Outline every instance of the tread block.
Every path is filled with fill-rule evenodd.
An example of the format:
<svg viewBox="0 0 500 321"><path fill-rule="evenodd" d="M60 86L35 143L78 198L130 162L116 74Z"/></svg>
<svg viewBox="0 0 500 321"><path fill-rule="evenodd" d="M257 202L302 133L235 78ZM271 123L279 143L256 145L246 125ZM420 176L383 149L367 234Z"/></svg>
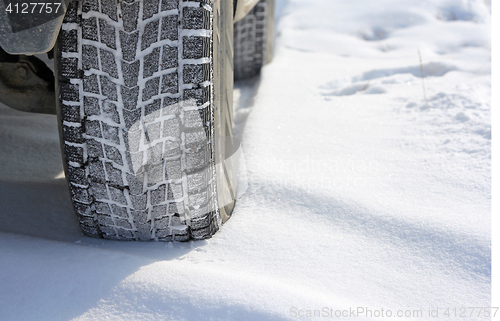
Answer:
<svg viewBox="0 0 500 321"><path fill-rule="evenodd" d="M183 97L184 100L194 100L198 106L200 106L210 101L210 88L206 87L201 88L193 89L188 89L184 90Z"/></svg>
<svg viewBox="0 0 500 321"><path fill-rule="evenodd" d="M112 216L102 214L98 214L97 216L97 220L99 224L99 225L106 226L110 226L114 225L113 221L111 217Z"/></svg>
<svg viewBox="0 0 500 321"><path fill-rule="evenodd" d="M116 0L100 0L101 4L101 9L102 13L106 14L108 17L115 21L118 21L117 10L117 4Z"/></svg>
<svg viewBox="0 0 500 321"><path fill-rule="evenodd" d="M189 150L195 150L198 148L208 144L208 140L209 136L208 137L204 129L194 131L185 133L185 148Z"/></svg>
<svg viewBox="0 0 500 321"><path fill-rule="evenodd" d="M198 84L210 80L210 74L211 68L210 64L206 63L204 64L188 64L184 66L183 75L183 81L185 84L190 83Z"/></svg>
<svg viewBox="0 0 500 321"><path fill-rule="evenodd" d="M78 215L84 216L86 217L82 219L88 219L90 220L88 224L92 224L94 219L94 214L92 213L92 209L88 204L84 204L76 202L74 202L73 205L75 210Z"/></svg>
<svg viewBox="0 0 500 321"><path fill-rule="evenodd" d="M172 141L168 140L164 142L164 147L163 156L166 157L173 157L181 155L181 152L180 145L179 141Z"/></svg>
<svg viewBox="0 0 500 321"><path fill-rule="evenodd" d="M70 188L71 193L73 200L82 203L89 204L92 202L92 198L90 196L88 192L88 189L73 185L71 185Z"/></svg>
<svg viewBox="0 0 500 321"><path fill-rule="evenodd" d="M148 137L151 142L152 142L161 138L161 123L157 122L156 123L150 124L146 126L146 137Z"/></svg>
<svg viewBox="0 0 500 321"><path fill-rule="evenodd" d="M118 239L116 235L116 232L114 228L109 226L100 225L100 229L106 236L106 238L111 239L117 240Z"/></svg>
<svg viewBox="0 0 500 321"><path fill-rule="evenodd" d="M150 45L158 41L158 33L159 23L159 19L147 23L144 28L144 31L142 37L141 46L141 50L144 50L150 47Z"/></svg>
<svg viewBox="0 0 500 321"><path fill-rule="evenodd" d="M145 106L144 109L145 116L144 117L144 121L147 123L152 122L159 117L160 117L161 99L156 99L151 103Z"/></svg>
<svg viewBox="0 0 500 321"><path fill-rule="evenodd" d="M77 14L78 10L78 8L79 2L75 1L71 1L68 5L65 17L64 18L64 23L79 23L80 21L80 17L82 17Z"/></svg>
<svg viewBox="0 0 500 321"><path fill-rule="evenodd" d="M163 182L164 173L163 172L163 164L148 164L147 169L147 184L148 186L152 186L157 184Z"/></svg>
<svg viewBox="0 0 500 321"><path fill-rule="evenodd" d="M80 215L76 209L76 205L75 207L75 211L77 212L77 216L81 224L91 227L96 227L96 225L95 220L93 216L84 215ZM86 204L85 207L89 208L88 204L87 206Z"/></svg>
<svg viewBox="0 0 500 321"><path fill-rule="evenodd" d="M132 203L133 209L138 210L146 210L147 208L147 194L137 195L130 194L130 199ZM141 188L142 190L142 186L141 184Z"/></svg>
<svg viewBox="0 0 500 321"><path fill-rule="evenodd" d="M197 209L191 209L189 210L191 218L192 218L192 224L194 224L193 222L197 219L202 219L206 216L208 215L207 219L208 218L209 220L211 216L209 208L209 205L203 205L205 206L201 206ZM200 228L200 226L196 226L198 227L192 227L195 228Z"/></svg>
<svg viewBox="0 0 500 321"><path fill-rule="evenodd" d="M101 113L101 108L99 105L99 99L98 99L94 97L83 96L83 108L85 112L85 115L89 116L100 115ZM85 84L84 82L84 86L85 88Z"/></svg>
<svg viewBox="0 0 500 321"><path fill-rule="evenodd" d="M158 13L159 1L160 0L147 0L149 1L144 1L143 6L143 20L145 20L151 18L154 14Z"/></svg>
<svg viewBox="0 0 500 321"><path fill-rule="evenodd" d="M131 215L136 218L136 226L138 229L139 230L144 229L144 231L146 231L150 232L151 229L150 224L148 224L147 223L149 222L148 217L148 211L137 211L132 209L131 211ZM145 226L146 224L148 225L147 226Z"/></svg>
<svg viewBox="0 0 500 321"><path fill-rule="evenodd" d="M82 65L84 70L89 70L92 68L96 70L99 70L98 56L98 52L96 47L88 45L82 45Z"/></svg>
<svg viewBox="0 0 500 321"><path fill-rule="evenodd" d="M73 162L77 163L82 164L84 163L83 154L83 149L82 147L72 146L65 144L65 155L67 160Z"/></svg>
<svg viewBox="0 0 500 321"><path fill-rule="evenodd" d="M82 136L82 128L80 127L66 126L62 126L63 134L65 138L65 141L73 143L81 144L85 142Z"/></svg>
<svg viewBox="0 0 500 321"><path fill-rule="evenodd" d="M106 186L105 184L98 183L93 181L90 187L90 190L95 200L108 200L108 195L107 191Z"/></svg>
<svg viewBox="0 0 500 321"><path fill-rule="evenodd" d="M125 86L131 88L137 86L138 76L140 66L140 62L138 61L134 61L136 62L130 63L122 62L122 72L124 80Z"/></svg>
<svg viewBox="0 0 500 321"><path fill-rule="evenodd" d="M123 60L128 61L130 61L129 62L134 60L136 56L137 45L139 36L139 31L137 31L133 33L127 33L121 30L120 29L119 35L122 48Z"/></svg>
<svg viewBox="0 0 500 321"><path fill-rule="evenodd" d="M127 208L122 206L119 206L115 204L110 204L111 210L113 215L118 216L124 218L128 218L128 215ZM115 221L117 220L116 218Z"/></svg>
<svg viewBox="0 0 500 321"><path fill-rule="evenodd" d="M90 237L100 237L101 234L98 228L94 225L87 225L81 222L80 221L80 226L84 235Z"/></svg>
<svg viewBox="0 0 500 321"><path fill-rule="evenodd" d="M119 189L112 186L108 186L110 197L111 195L111 200L124 205L127 205L127 202L125 197L123 191Z"/></svg>
<svg viewBox="0 0 500 321"><path fill-rule="evenodd" d="M60 34L59 35L61 43L62 41L63 46L67 52L77 52L78 50L78 34L76 29L68 30L61 29Z"/></svg>
<svg viewBox="0 0 500 321"><path fill-rule="evenodd" d="M144 175L143 173L135 174L135 175L127 173L126 177L127 177L128 184L131 198L132 204L134 208L139 210L141 206L136 206L135 201L138 201L133 199L132 200L132 196L136 197L140 197L143 194L144 190L143 185L144 187ZM147 196L145 193L145 201L147 201Z"/></svg>
<svg viewBox="0 0 500 321"><path fill-rule="evenodd" d="M94 160L89 162L88 166L89 170L89 177L91 180L99 182L104 180L106 174L105 173L104 166L101 160Z"/></svg>
<svg viewBox="0 0 500 321"><path fill-rule="evenodd" d="M203 149L198 152L192 153L187 153L186 156L186 162L187 170L190 171L207 168L206 167L208 166L207 153L206 149Z"/></svg>
<svg viewBox="0 0 500 321"><path fill-rule="evenodd" d="M143 78L146 78L151 77L154 73L158 71L159 65L160 48L154 48L152 52L144 57L144 65Z"/></svg>
<svg viewBox="0 0 500 321"><path fill-rule="evenodd" d="M150 194L150 200L152 205L157 205L165 201L166 193L166 186L167 185L163 184L156 189L151 191Z"/></svg>
<svg viewBox="0 0 500 321"><path fill-rule="evenodd" d="M94 120L89 120L85 121L85 133L86 135L91 137L102 138L102 134L100 125L100 121Z"/></svg>
<svg viewBox="0 0 500 321"><path fill-rule="evenodd" d="M159 229L155 231L155 236L160 240L164 242L169 242L173 241L173 236L171 235L170 234L169 230L168 230Z"/></svg>
<svg viewBox="0 0 500 321"><path fill-rule="evenodd" d="M167 215L168 213L168 205L159 205L154 207L151 211L151 213L156 220L155 221L155 227L158 229L164 229L168 228L168 223L170 219ZM160 222L161 220L160 226L158 226L159 220ZM160 218L164 218L162 219L160 220Z"/></svg>
<svg viewBox="0 0 500 321"><path fill-rule="evenodd" d="M84 13L91 11L99 12L99 4L98 0L83 0L82 3L82 12L86 12Z"/></svg>
<svg viewBox="0 0 500 321"><path fill-rule="evenodd" d="M120 124L120 116L118 112L116 104L108 101L103 101L103 105L102 109L103 111L103 115L112 120L115 124Z"/></svg>
<svg viewBox="0 0 500 321"><path fill-rule="evenodd" d="M168 10L177 9L178 4L178 0L161 0L161 10L164 11Z"/></svg>
<svg viewBox="0 0 500 321"><path fill-rule="evenodd" d="M98 37L97 18L93 17L90 18L82 20L82 38L85 39L95 41L99 41Z"/></svg>
<svg viewBox="0 0 500 321"><path fill-rule="evenodd" d="M147 149L147 164L150 165L155 165L159 164L163 161L162 152L163 144L164 143L160 142ZM163 166L161 163L161 169L162 167L161 173L155 176L158 181L155 183L162 181L164 176L163 175ZM150 178L148 175L148 182L150 182Z"/></svg>
<svg viewBox="0 0 500 321"><path fill-rule="evenodd" d="M162 30L161 28L160 40L164 40L168 39L169 40L174 41L178 40L178 16L176 15L168 15L170 16L162 17L161 22Z"/></svg>
<svg viewBox="0 0 500 321"><path fill-rule="evenodd" d="M162 56L161 69L163 70L173 68L177 68L178 66L178 47L173 47L168 45L164 45L162 49Z"/></svg>
<svg viewBox="0 0 500 321"><path fill-rule="evenodd" d="M194 36L183 36L183 53L182 55L184 59L198 59L210 56L210 37Z"/></svg>
<svg viewBox="0 0 500 321"><path fill-rule="evenodd" d="M201 128L205 126L206 126L206 122L210 120L210 116L209 111L205 111L205 109L201 109L199 110L193 110L185 111L184 116L184 126L188 128Z"/></svg>
<svg viewBox="0 0 500 321"><path fill-rule="evenodd" d="M107 179L111 184L119 186L123 186L122 173L119 169L117 169L109 162L105 162L105 168L107 176Z"/></svg>
<svg viewBox="0 0 500 321"><path fill-rule="evenodd" d="M188 191L189 192L199 191L200 190L206 187L208 183L207 175L207 171L206 169L199 172L187 175Z"/></svg>
<svg viewBox="0 0 500 321"><path fill-rule="evenodd" d="M62 100L64 101L68 101L79 102L80 100L79 90L79 86L76 84L61 82L60 85L60 95Z"/></svg>
<svg viewBox="0 0 500 321"><path fill-rule="evenodd" d="M83 80L83 91L86 92L91 93L100 94L99 84L98 82L98 78L96 74L92 74L90 75L84 75Z"/></svg>
<svg viewBox="0 0 500 321"><path fill-rule="evenodd" d="M111 48L117 50L116 43L115 27L109 25L105 20L101 19L99 19L100 42ZM103 1L110 1L108 0L100 0ZM116 7L116 4L113 6Z"/></svg>
<svg viewBox="0 0 500 321"><path fill-rule="evenodd" d="M120 165L124 165L123 164L122 156L120 152L116 147L105 144L104 146L106 154L106 158Z"/></svg>
<svg viewBox="0 0 500 321"><path fill-rule="evenodd" d="M167 190L167 200L175 200L182 199L183 197L183 192L182 185L180 184L176 184L170 183Z"/></svg>
<svg viewBox="0 0 500 321"><path fill-rule="evenodd" d="M175 118L163 121L163 137L169 137L175 139L176 139L181 136L180 135L180 123L179 119Z"/></svg>
<svg viewBox="0 0 500 321"><path fill-rule="evenodd" d="M69 174L69 178L70 182L81 185L87 185L88 181L86 175L85 168L81 167L74 167L68 164L67 169Z"/></svg>
<svg viewBox="0 0 500 321"><path fill-rule="evenodd" d="M210 224L210 216L209 212L206 212L201 216L191 220L191 227L193 231L195 230L207 228ZM202 207L205 208L207 207Z"/></svg>
<svg viewBox="0 0 500 321"><path fill-rule="evenodd" d="M71 122L80 122L81 118L80 113L80 106L76 105L68 105L63 103L62 105L61 103L61 115L63 120Z"/></svg>
<svg viewBox="0 0 500 321"><path fill-rule="evenodd" d="M145 88L143 89L142 96L142 101L146 101L157 95L158 95L159 91L160 79L160 77L156 77L146 81Z"/></svg>
<svg viewBox="0 0 500 321"><path fill-rule="evenodd" d="M179 107L180 109L179 103L179 99L177 98L164 97L162 100L162 116L171 115L175 115L179 114Z"/></svg>
<svg viewBox="0 0 500 321"><path fill-rule="evenodd" d="M122 100L125 109L131 110L135 110L137 107L137 103L139 91L139 87L137 86L132 88L124 87L126 86L121 86L121 90Z"/></svg>
<svg viewBox="0 0 500 321"><path fill-rule="evenodd" d="M136 30L137 28L137 23L139 11L139 3L138 1L130 4L126 2L122 2L121 5L122 13L123 25L126 32L132 32Z"/></svg>
<svg viewBox="0 0 500 321"><path fill-rule="evenodd" d="M103 147L101 143L93 139L87 138L87 151L89 158L100 158L104 157Z"/></svg>
<svg viewBox="0 0 500 321"><path fill-rule="evenodd" d="M123 228L121 229L117 229L117 231L120 236L131 237L133 236L129 230L126 230L132 228L131 224L127 221L129 220L121 219L115 219L116 225L117 226Z"/></svg>
<svg viewBox="0 0 500 321"><path fill-rule="evenodd" d="M97 213L102 214L111 215L111 211L108 203L102 202L97 201L93 203L93 204Z"/></svg>
<svg viewBox="0 0 500 321"><path fill-rule="evenodd" d="M163 75L162 78L162 84L161 93L169 93L173 94L178 93L178 74L176 73L168 73L170 74Z"/></svg>
<svg viewBox="0 0 500 321"><path fill-rule="evenodd" d="M168 213L171 214L175 214L180 215L184 214L184 202L182 201L178 201L180 202L174 202L168 203Z"/></svg>
<svg viewBox="0 0 500 321"><path fill-rule="evenodd" d="M118 78L118 73L117 66L115 60L114 54L107 50L101 49L99 50L100 54L100 58L101 62L102 70L103 71L107 73L112 77L116 79ZM105 78L102 75L101 78ZM103 94L104 92L104 87L103 89ZM118 98L114 99L116 101L117 99Z"/></svg>
<svg viewBox="0 0 500 321"><path fill-rule="evenodd" d="M182 14L182 29L210 29L210 12L204 8L200 6L201 7L184 7Z"/></svg>
<svg viewBox="0 0 500 321"><path fill-rule="evenodd" d="M102 95L106 96L109 100L116 101L118 101L116 85L107 77L105 76L99 76L100 83L101 87Z"/></svg>
<svg viewBox="0 0 500 321"><path fill-rule="evenodd" d="M78 58L72 58L74 57L67 58L63 58L63 57L59 60L61 61L60 65L61 67L59 71L60 75L60 76L68 78L79 78L80 75L78 67Z"/></svg>
<svg viewBox="0 0 500 321"><path fill-rule="evenodd" d="M120 144L119 133L119 128L108 124L104 122L101 123L102 127L103 138L118 145Z"/></svg>
<svg viewBox="0 0 500 321"><path fill-rule="evenodd" d="M165 179L168 180L174 180L181 179L181 167L181 159L177 160L165 161Z"/></svg>
<svg viewBox="0 0 500 321"><path fill-rule="evenodd" d="M139 150L141 144L142 134L140 130L135 130L137 131L128 131L126 135L124 135L125 144L129 149L131 153L137 153Z"/></svg>
<svg viewBox="0 0 500 321"><path fill-rule="evenodd" d="M153 211L153 217L155 217L155 225L156 229L163 230L165 230L169 228L170 222L170 216L166 216L167 214L167 206L165 205L158 205Z"/></svg>
<svg viewBox="0 0 500 321"><path fill-rule="evenodd" d="M208 193L205 191L198 193L189 195L189 206L194 208L198 208L204 205L208 202Z"/></svg>

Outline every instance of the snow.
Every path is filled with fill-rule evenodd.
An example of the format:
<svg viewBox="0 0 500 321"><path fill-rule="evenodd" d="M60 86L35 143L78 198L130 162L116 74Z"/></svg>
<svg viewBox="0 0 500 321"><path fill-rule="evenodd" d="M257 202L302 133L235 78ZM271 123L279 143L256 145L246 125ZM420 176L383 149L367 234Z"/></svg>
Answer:
<svg viewBox="0 0 500 321"><path fill-rule="evenodd" d="M365 311L344 319L383 319L366 311L422 311L422 316L414 319L433 319L428 310L439 308L440 319L462 307L487 307L491 305L491 131L490 108L491 85L490 2L480 0L381 0L377 1L281 0L277 1L278 30L274 61L264 68L261 77L235 85L235 133L242 142L248 188L238 200L233 216L211 240L185 243L133 243L98 240L83 237L74 218L62 171L55 116L25 114L0 107L0 231L0 320L288 320L319 311L324 316L333 311Z"/></svg>

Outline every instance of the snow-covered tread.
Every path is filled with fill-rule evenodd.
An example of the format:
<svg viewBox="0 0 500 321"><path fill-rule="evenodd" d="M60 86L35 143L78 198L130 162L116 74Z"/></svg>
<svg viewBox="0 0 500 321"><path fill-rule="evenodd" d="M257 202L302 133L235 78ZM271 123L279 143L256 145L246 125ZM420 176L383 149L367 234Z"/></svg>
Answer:
<svg viewBox="0 0 500 321"><path fill-rule="evenodd" d="M89 236L123 240L138 240L183 241L210 237L218 229L221 221L217 200L214 145L213 39L213 0L81 0L70 3L58 40L57 61L61 132L66 171L75 210L84 234Z"/></svg>
<svg viewBox="0 0 500 321"><path fill-rule="evenodd" d="M257 4L245 17L234 24L234 80L241 80L249 78L260 73L262 66L271 60L272 52L272 43L274 36L274 0L260 0Z"/></svg>

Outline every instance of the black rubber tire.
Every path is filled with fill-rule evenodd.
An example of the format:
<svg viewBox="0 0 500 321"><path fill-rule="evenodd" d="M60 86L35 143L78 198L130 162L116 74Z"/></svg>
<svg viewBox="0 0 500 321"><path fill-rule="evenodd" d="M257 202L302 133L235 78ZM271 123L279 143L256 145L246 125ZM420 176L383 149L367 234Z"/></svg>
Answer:
<svg viewBox="0 0 500 321"><path fill-rule="evenodd" d="M221 198L223 191L218 182L229 174L221 173L217 162L224 159L224 136L232 136L232 84L231 55L223 54L232 50L232 0L74 0L70 4L58 38L56 54L56 87L63 158L71 196L83 233L88 236L119 240L162 241L184 241L211 237L229 216L234 205L234 199Z"/></svg>
<svg viewBox="0 0 500 321"><path fill-rule="evenodd" d="M260 73L262 66L270 62L272 58L274 35L274 26L275 22L274 17L275 0L260 0L254 8L242 19L236 22L234 26L234 80L241 80L253 77Z"/></svg>

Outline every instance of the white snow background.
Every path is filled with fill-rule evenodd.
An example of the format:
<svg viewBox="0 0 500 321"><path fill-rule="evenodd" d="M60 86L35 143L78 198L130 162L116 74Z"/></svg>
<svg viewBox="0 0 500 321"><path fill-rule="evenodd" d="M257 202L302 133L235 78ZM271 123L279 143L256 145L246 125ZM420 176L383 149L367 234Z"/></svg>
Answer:
<svg viewBox="0 0 500 321"><path fill-rule="evenodd" d="M490 39L491 3L486 0L370 0L344 1L322 0L277 0L277 40L273 63L265 67L260 78L235 85L235 130L243 145L249 183L248 191L238 201L232 217L211 240L183 243L131 243L84 238L74 217L62 171L56 116L25 114L0 105L0 313L0 320L275 320L296 319L327 319L324 312L366 308L373 312L342 318L388 320L387 312L422 310L421 317L408 319L453 319L453 307L458 315L460 307L487 307L491 305L491 120L491 50ZM439 308L440 318L428 316L429 308ZM488 319L468 314L467 320ZM314 318L306 316L316 310L322 314ZM450 318L442 315L449 307ZM382 308L386 317L377 317Z"/></svg>

